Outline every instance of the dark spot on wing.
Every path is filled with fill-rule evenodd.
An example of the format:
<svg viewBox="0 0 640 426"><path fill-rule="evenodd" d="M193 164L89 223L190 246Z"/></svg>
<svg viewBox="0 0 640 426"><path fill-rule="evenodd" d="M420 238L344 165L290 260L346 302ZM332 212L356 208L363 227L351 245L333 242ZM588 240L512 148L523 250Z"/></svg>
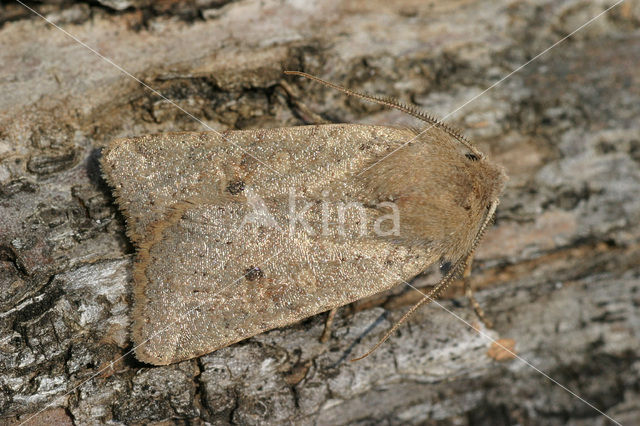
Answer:
<svg viewBox="0 0 640 426"><path fill-rule="evenodd" d="M245 270L245 275L244 273L245 278L249 281L254 281L265 276L263 272L259 267L251 266L251 267Z"/></svg>
<svg viewBox="0 0 640 426"><path fill-rule="evenodd" d="M227 187L227 191L233 195L237 195L245 189L245 183L241 180L237 180L229 183Z"/></svg>

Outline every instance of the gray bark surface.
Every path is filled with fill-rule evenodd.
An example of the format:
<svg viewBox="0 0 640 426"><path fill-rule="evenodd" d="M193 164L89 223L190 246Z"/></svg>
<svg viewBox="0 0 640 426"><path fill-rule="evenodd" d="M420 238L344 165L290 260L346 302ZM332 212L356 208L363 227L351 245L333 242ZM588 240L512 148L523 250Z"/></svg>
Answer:
<svg viewBox="0 0 640 426"><path fill-rule="evenodd" d="M625 1L490 90L483 91L614 3L605 1L321 1L104 1L83 3L53 1L34 4L40 13L177 104L172 105L17 3L0 6L0 384L0 423L62 424L271 423L322 424L611 424L596 408L622 424L637 424L640 412L640 1ZM128 354L134 248L125 236L124 221L98 168L100 151L111 139L154 132L206 129L200 121L218 130L304 125L304 104L328 121L419 126L413 119L299 79L283 78L282 69L303 70L354 89L398 98L441 117L458 128L508 171L510 179L494 224L478 251L472 275L478 298L495 327L488 329L478 322L458 285L437 304L424 307L372 356L354 364L347 360L368 350L421 294L407 286L340 309L329 342L320 344L324 314L266 333L197 359L162 367L144 365ZM490 339L513 344L521 360L502 355ZM425 288L438 277L429 272L411 284ZM280 88L284 80L298 93L294 102Z"/></svg>

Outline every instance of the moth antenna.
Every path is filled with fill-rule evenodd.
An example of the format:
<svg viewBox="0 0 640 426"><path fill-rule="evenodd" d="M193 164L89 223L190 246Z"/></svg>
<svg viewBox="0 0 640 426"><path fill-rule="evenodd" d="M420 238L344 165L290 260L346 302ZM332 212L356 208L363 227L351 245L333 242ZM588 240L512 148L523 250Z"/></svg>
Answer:
<svg viewBox="0 0 640 426"><path fill-rule="evenodd" d="M355 91L335 84L301 71L293 71L285 70L283 74L290 75L297 75L317 82L342 92L350 96L352 96L399 110L423 121L429 123L442 129L460 142L472 151L472 152L481 158L484 156L471 144L471 142L458 131L434 117L422 111L415 107L407 105L395 99L375 96Z"/></svg>
<svg viewBox="0 0 640 426"><path fill-rule="evenodd" d="M408 318L422 305L436 298L447 288L462 269L469 261L487 229L494 217L498 202L497 199L491 203L489 211L486 217L474 239L471 247L467 255L456 263L446 276L441 279L431 291L424 296L421 300L411 307L373 347L362 356L349 360L352 362L361 360L367 357L381 346Z"/></svg>
<svg viewBox="0 0 640 426"><path fill-rule="evenodd" d="M445 277L427 294L418 302L411 307L385 334L368 352L361 356L350 360L352 362L358 361L364 359L376 350L406 321L419 307L435 298L452 282L454 277L460 272L461 265L465 264L469 256L468 256L463 260L458 261Z"/></svg>

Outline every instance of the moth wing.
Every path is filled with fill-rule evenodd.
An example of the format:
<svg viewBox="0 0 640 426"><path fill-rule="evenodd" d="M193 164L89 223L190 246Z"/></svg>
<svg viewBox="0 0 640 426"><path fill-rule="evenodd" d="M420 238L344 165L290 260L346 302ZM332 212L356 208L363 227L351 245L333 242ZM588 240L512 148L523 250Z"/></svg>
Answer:
<svg viewBox="0 0 640 426"><path fill-rule="evenodd" d="M163 365L205 354L270 329L290 324L307 317L382 291L411 278L422 271L435 260L435 255L425 251L399 246L378 238L350 234L346 236L311 234L301 228L291 232L288 228L286 200L277 198L265 201L273 221L252 222L245 219L256 210L245 202L228 198L215 204L197 201L176 203L167 218L151 225L151 238L140 247L135 268L136 281L133 336L138 359L157 365ZM308 225L318 230L319 213L309 212Z"/></svg>
<svg viewBox="0 0 640 426"><path fill-rule="evenodd" d="M170 206L177 201L195 198L214 200L229 194L228 189L230 184L238 183L242 186L251 186L261 193L282 194L294 187L311 192L324 190L331 181L342 180L361 171L371 159L389 152L412 137L411 131L391 127L338 124L226 132L224 136L214 132L200 132L166 133L114 140L103 152L101 164L105 178L114 191L117 202L126 216L128 235L137 245L147 238L149 226L165 217Z"/></svg>
<svg viewBox="0 0 640 426"><path fill-rule="evenodd" d="M138 248L135 270L135 297L133 337L138 358L154 364L165 364L201 355L272 328L290 324L306 317L384 290L415 276L436 260L437 255L426 250L391 244L389 239L366 236L345 237L335 230L326 235L320 233L321 219L316 212L307 218L317 234L310 234L300 229L293 233L288 231L288 192L293 189L315 204L321 203L326 189L335 200L362 202L362 188L356 176L376 159L402 145L414 135L410 130L379 126L345 125L321 125L275 129L227 132L224 138L215 133L175 133L116 140L105 151L101 162L103 170L127 219L128 234ZM239 226L251 207L246 195L251 191L262 195L280 227L251 225ZM238 193L229 190L232 183L245 190ZM369 209L367 221L372 222L376 213Z"/></svg>
<svg viewBox="0 0 640 426"><path fill-rule="evenodd" d="M107 181L114 190L116 201L126 217L128 235L134 243L139 244L147 238L149 226L165 217L168 207L178 200L183 200L201 193L209 193L213 198L223 192L224 188L220 188L225 174L225 163L231 154L229 147L221 143L223 139L214 133L162 133L114 140L103 152L101 162L103 173Z"/></svg>

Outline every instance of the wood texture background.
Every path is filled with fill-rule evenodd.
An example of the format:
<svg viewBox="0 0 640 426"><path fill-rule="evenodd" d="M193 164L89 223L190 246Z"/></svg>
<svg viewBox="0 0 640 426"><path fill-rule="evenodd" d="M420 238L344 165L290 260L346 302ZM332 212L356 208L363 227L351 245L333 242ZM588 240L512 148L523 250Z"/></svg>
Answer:
<svg viewBox="0 0 640 426"><path fill-rule="evenodd" d="M356 364L346 360L370 347L420 294L405 287L340 310L329 343L319 344L324 314L259 336L195 360L156 369L139 363L127 353L133 248L124 235L124 223L98 170L99 150L113 138L160 131L205 130L202 125L15 2L0 6L0 384L0 423L158 423L437 424L607 424L611 421L540 373L538 369L624 425L640 419L640 108L640 2L627 0L486 93L482 91L614 3L610 1L330 1L164 1L106 0L88 3L59 0L28 4L216 130L303 125L306 113L281 90L282 69L302 69L352 88L398 98L443 117L477 95L481 96L447 118L508 170L510 178L496 221L479 250L474 275L480 301L495 324L493 330L480 327L458 287L440 303L459 318L434 305L424 308L374 355ZM330 121L417 126L410 118L297 79L286 79L306 106ZM517 353L531 365L517 359L495 360L488 337L514 340ZM412 283L423 287L436 278L428 274ZM480 328L482 336L459 319Z"/></svg>

